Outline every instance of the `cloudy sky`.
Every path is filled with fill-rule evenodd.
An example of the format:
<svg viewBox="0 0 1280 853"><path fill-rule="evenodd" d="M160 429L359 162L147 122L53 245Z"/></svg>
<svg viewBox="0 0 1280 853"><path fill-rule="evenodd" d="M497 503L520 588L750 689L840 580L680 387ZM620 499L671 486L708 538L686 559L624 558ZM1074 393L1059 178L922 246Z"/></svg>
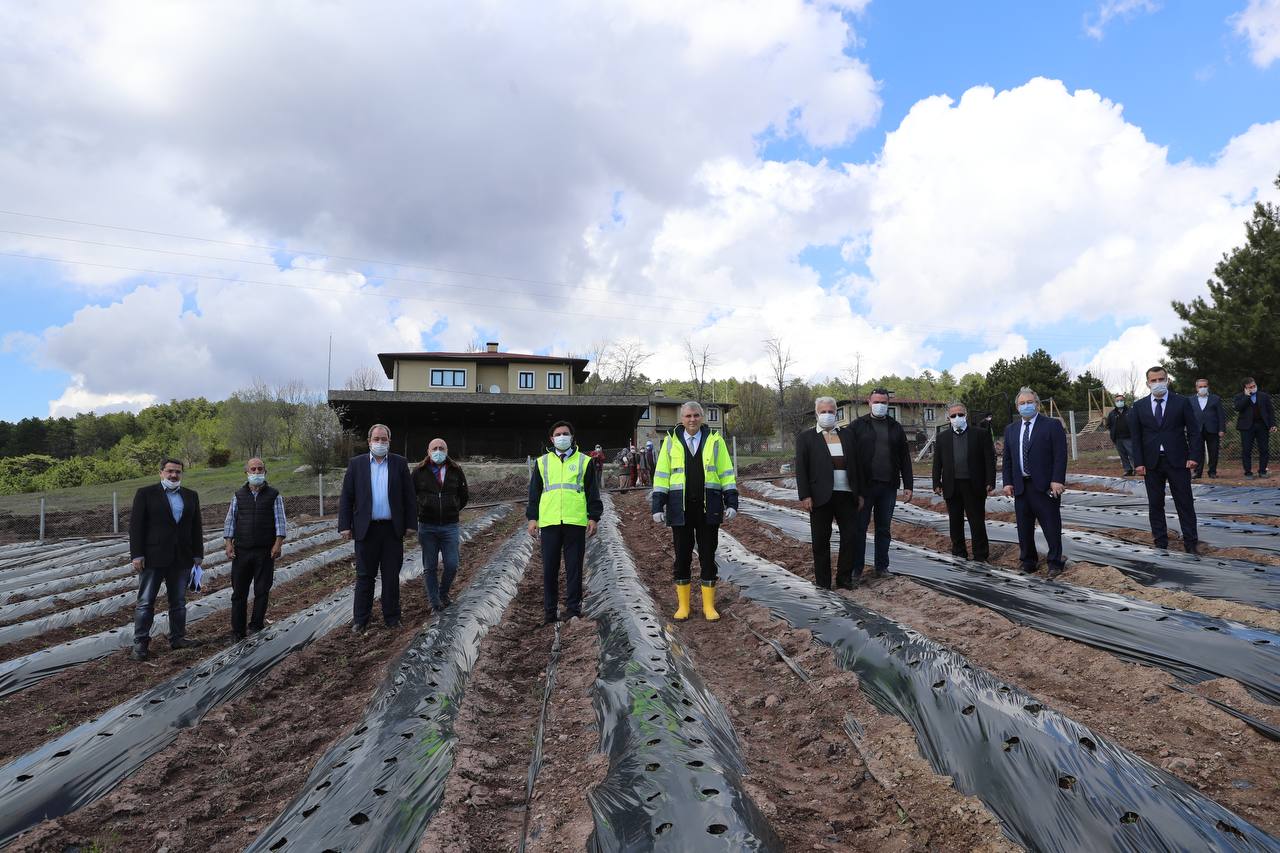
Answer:
<svg viewBox="0 0 1280 853"><path fill-rule="evenodd" d="M925 0L820 1L398 2L141 3L96 1L10 4L0 36L0 368L0 418L133 408L177 396L221 397L257 378L324 388L331 335L334 385L382 351L461 349L478 338L532 353L586 353L595 341L641 337L654 352L646 373L682 376L681 343L687 336L712 345L719 375L767 374L762 339L789 340L800 376L840 375L860 359L862 373L983 370L996 358L1044 346L1075 372L1088 367L1117 377L1161 356L1160 337L1178 328L1168 302L1200 295L1219 255L1239 243L1254 200L1280 198L1271 184L1280 168L1280 0L932 3Z"/></svg>

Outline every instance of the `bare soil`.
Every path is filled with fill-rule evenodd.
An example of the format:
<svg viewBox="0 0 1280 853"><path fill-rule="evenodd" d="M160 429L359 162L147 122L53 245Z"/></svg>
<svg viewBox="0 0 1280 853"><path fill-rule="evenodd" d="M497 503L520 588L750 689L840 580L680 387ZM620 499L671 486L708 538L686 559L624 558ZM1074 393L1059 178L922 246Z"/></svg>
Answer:
<svg viewBox="0 0 1280 853"><path fill-rule="evenodd" d="M965 655L969 660L1044 700L1048 705L1105 735L1148 761L1167 770L1270 833L1280 831L1280 810L1275 806L1280 790L1280 746L1197 697L1174 691L1175 679L1161 670L1130 664L1102 651L1015 624L986 609L941 595L900 576L842 592L862 605L909 626ZM759 525L734 527L733 534L751 550L802 576L812 579L812 548ZM1264 717L1275 710L1253 700L1241 689L1232 692L1231 703Z"/></svg>
<svg viewBox="0 0 1280 853"><path fill-rule="evenodd" d="M242 850L280 813L301 787L316 760L359 719L393 659L407 647L430 614L419 580L402 584L403 629L391 630L376 626L360 637L338 629L284 660L249 691L210 712L198 726L182 731L170 747L151 758L131 777L100 800L68 816L41 824L19 839L10 850L59 851L97 844L97 849ZM519 522L514 513L463 547L457 582L464 585Z"/></svg>
<svg viewBox="0 0 1280 853"><path fill-rule="evenodd" d="M789 849L879 851L936 850L1016 850L1000 833L996 819L975 799L959 795L948 778L936 775L918 753L914 734L905 723L876 711L859 691L856 675L838 669L831 650L814 642L808 631L794 631L771 617L767 610L739 597L731 585L717 587L717 606L723 617L719 623L707 623L696 614L689 622L668 624L692 656L701 677L730 711L748 768L746 787ZM641 499L620 502L625 540L635 554L641 576L665 610L673 605L669 568L671 543L669 531L651 524ZM751 634L751 628L778 641L814 678L807 687L777 657L774 651ZM866 760L844 731L844 713L850 712L865 729ZM735 535L748 525L734 524Z"/></svg>
<svg viewBox="0 0 1280 853"><path fill-rule="evenodd" d="M421 851L451 850L461 853L517 849L525 830L527 779L555 631L542 625L541 555L535 555L504 618L484 639L455 726L457 741L453 767L446 781L444 802L418 845ZM584 850L592 824L584 793L601 778L608 759L597 751L598 734L588 690L593 682L598 651L594 624L583 619L560 624L561 652L544 735L544 756L528 818L531 850Z"/></svg>

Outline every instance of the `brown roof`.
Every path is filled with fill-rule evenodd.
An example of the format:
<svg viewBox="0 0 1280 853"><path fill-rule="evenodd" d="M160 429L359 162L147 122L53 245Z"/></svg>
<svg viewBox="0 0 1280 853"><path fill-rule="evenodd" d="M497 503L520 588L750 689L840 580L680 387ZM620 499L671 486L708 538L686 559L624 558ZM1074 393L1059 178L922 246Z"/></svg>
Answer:
<svg viewBox="0 0 1280 853"><path fill-rule="evenodd" d="M481 363L498 365L514 363L551 363L572 365L574 372L574 381L578 383L586 382L589 372L585 369L590 359L584 358L564 357L482 351L465 353L449 352L379 353L378 358L388 378L394 378L394 362L398 360L403 361L475 361Z"/></svg>

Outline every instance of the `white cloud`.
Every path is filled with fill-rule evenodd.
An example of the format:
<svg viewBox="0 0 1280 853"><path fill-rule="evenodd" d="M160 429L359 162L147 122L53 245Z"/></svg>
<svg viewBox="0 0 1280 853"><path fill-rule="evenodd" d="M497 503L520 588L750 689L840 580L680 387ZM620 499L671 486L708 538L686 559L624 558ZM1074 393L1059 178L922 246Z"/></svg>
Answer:
<svg viewBox="0 0 1280 853"><path fill-rule="evenodd" d="M997 361L1003 358L1011 360L1026 355L1029 351L1027 338L1019 334L1009 332L996 346L983 351L974 353L962 361L955 364L949 370L958 379L969 373L984 373Z"/></svg>
<svg viewBox="0 0 1280 853"><path fill-rule="evenodd" d="M1246 38L1250 46L1251 59L1258 68L1267 68L1280 57L1280 0L1249 0L1246 8L1232 19L1236 33Z"/></svg>
<svg viewBox="0 0 1280 853"><path fill-rule="evenodd" d="M1101 40L1104 36L1106 27L1115 19L1129 20L1141 14L1150 14L1159 10L1160 4L1154 0L1103 0L1094 14L1085 16L1085 32L1094 39Z"/></svg>
<svg viewBox="0 0 1280 853"><path fill-rule="evenodd" d="M1145 371L1147 367L1163 363L1167 358L1167 350L1161 342L1161 335L1150 323L1128 327L1117 337L1103 345L1084 366L1083 370L1088 370L1103 380L1110 392L1123 391L1136 394L1145 392Z"/></svg>

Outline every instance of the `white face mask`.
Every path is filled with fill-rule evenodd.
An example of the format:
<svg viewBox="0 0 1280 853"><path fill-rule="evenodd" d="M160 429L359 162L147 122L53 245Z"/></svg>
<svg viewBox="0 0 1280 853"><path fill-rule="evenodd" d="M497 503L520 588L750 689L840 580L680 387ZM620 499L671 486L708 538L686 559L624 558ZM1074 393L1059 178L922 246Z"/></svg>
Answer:
<svg viewBox="0 0 1280 853"><path fill-rule="evenodd" d="M376 442L370 444L370 452L375 456L380 458L385 456L389 453L390 443Z"/></svg>
<svg viewBox="0 0 1280 853"><path fill-rule="evenodd" d="M1154 397L1159 398L1165 396L1168 390L1168 385L1167 381L1154 381L1149 384L1149 388Z"/></svg>
<svg viewBox="0 0 1280 853"><path fill-rule="evenodd" d="M955 418L951 419L951 425L954 431L958 433L967 428L967 417L963 416Z"/></svg>
<svg viewBox="0 0 1280 853"><path fill-rule="evenodd" d="M833 413L826 412L817 414L817 423L819 427L824 430L831 430L836 424L836 415Z"/></svg>
<svg viewBox="0 0 1280 853"><path fill-rule="evenodd" d="M164 489L170 491L176 491L180 488L181 480L171 481L163 478L161 482Z"/></svg>
<svg viewBox="0 0 1280 853"><path fill-rule="evenodd" d="M874 417L886 417L888 410L888 403L871 403L871 412Z"/></svg>
<svg viewBox="0 0 1280 853"><path fill-rule="evenodd" d="M1197 388L1197 392L1198 396L1204 397L1208 397L1209 390L1207 386Z"/></svg>
<svg viewBox="0 0 1280 853"><path fill-rule="evenodd" d="M573 439L572 435L558 435L553 437L553 443L556 449L563 452L569 450L573 444Z"/></svg>

